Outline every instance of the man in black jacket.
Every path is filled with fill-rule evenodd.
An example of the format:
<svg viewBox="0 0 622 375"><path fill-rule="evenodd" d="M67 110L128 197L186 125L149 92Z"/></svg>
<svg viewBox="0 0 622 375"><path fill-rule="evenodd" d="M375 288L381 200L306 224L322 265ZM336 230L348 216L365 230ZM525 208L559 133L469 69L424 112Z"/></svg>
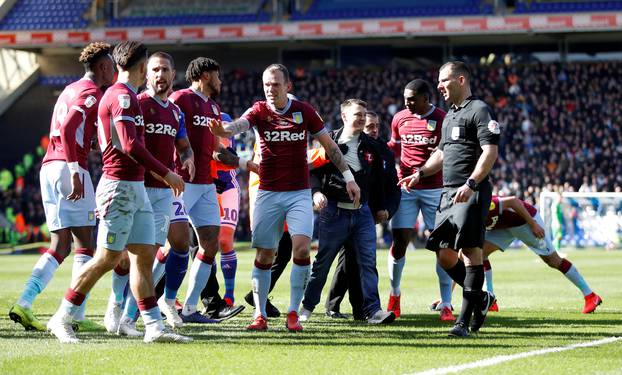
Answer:
<svg viewBox="0 0 622 375"><path fill-rule="evenodd" d="M363 320L363 300L356 256L353 249L346 244L339 254L338 262L326 301L326 315L332 318L349 318L340 312L340 305L347 290L354 320ZM384 196L385 206L390 219L397 210L400 202L401 190L397 184L398 178L395 166L395 157L384 141L378 140L380 124L378 114L372 111L367 111L365 126L363 132L371 138L375 139L384 163Z"/></svg>
<svg viewBox="0 0 622 375"><path fill-rule="evenodd" d="M382 157L374 140L363 133L366 111L366 103L357 99L349 99L341 104L341 115L345 127L331 133L331 137L337 142L354 177L361 190L360 204L356 205L351 201L345 188L345 181L335 166L331 163L312 171L313 202L315 206L320 209L319 236L319 248L312 269L310 280L306 289L300 316L301 321L308 320L313 310L320 300L322 290L332 263L338 252L346 243L353 248L358 262L363 298L363 313L370 324L391 323L395 318L394 313L381 310L378 289L378 278L376 266L376 244L375 221L387 221L388 213L385 208L383 184L377 181L382 181L384 173Z"/></svg>

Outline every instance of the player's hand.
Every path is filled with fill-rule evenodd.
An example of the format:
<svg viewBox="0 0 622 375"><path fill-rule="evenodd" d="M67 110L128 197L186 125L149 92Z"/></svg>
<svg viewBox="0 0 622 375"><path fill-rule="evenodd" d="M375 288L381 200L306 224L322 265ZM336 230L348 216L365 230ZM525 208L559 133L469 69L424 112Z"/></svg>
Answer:
<svg viewBox="0 0 622 375"><path fill-rule="evenodd" d="M224 126L223 122L219 119L211 118L207 123L211 131L214 135L223 137L227 136L227 132L224 128Z"/></svg>
<svg viewBox="0 0 622 375"><path fill-rule="evenodd" d="M536 238L540 239L544 238L545 234L545 232L543 228L536 222L534 220L534 222L530 227L532 231L532 232L536 237Z"/></svg>
<svg viewBox="0 0 622 375"><path fill-rule="evenodd" d="M383 210L376 212L376 214L375 219L376 223L383 223L387 221L389 215L387 210Z"/></svg>
<svg viewBox="0 0 622 375"><path fill-rule="evenodd" d="M319 192L315 192L313 195L313 201L314 207L316 210L320 210L326 207L327 203L327 199L325 195L323 193Z"/></svg>
<svg viewBox="0 0 622 375"><path fill-rule="evenodd" d="M360 201L360 189L356 182L355 181L351 181L346 184L346 189L351 200L352 200L355 207L359 207Z"/></svg>
<svg viewBox="0 0 622 375"><path fill-rule="evenodd" d="M248 160L247 163L247 170L254 173L259 173L259 165L251 160Z"/></svg>
<svg viewBox="0 0 622 375"><path fill-rule="evenodd" d="M189 181L193 181L196 171L194 162L194 158L191 157L187 159L182 163L182 169L187 170L189 174Z"/></svg>
<svg viewBox="0 0 622 375"><path fill-rule="evenodd" d="M174 196L178 196L183 192L185 187L184 182L180 176L173 172L169 170L164 179L164 180L168 186L169 185L173 191Z"/></svg>
<svg viewBox="0 0 622 375"><path fill-rule="evenodd" d="M71 192L66 198L68 200L77 201L83 198L84 196L84 186L81 180L81 177L79 173L72 173L71 178L72 191Z"/></svg>
<svg viewBox="0 0 622 375"><path fill-rule="evenodd" d="M419 181L420 180L420 176L418 171L413 174L409 176L405 177L398 181L397 185L408 192L410 192L410 188L414 187Z"/></svg>
<svg viewBox="0 0 622 375"><path fill-rule="evenodd" d="M453 202L455 204L460 203L467 202L469 199L474 193L474 191L466 185L464 185L459 188L454 197Z"/></svg>

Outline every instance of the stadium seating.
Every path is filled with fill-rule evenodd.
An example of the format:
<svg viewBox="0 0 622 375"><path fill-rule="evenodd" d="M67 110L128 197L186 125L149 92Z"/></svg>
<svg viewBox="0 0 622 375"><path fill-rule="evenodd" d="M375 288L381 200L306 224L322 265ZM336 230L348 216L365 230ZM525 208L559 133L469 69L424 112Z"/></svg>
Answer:
<svg viewBox="0 0 622 375"><path fill-rule="evenodd" d="M263 10L266 0L258 1L245 0L213 1L208 2L191 0L162 0L148 1L140 0L132 2L127 8L118 11L119 15L110 19L106 25L110 27L126 27L170 25L207 24L246 23L267 22L271 20L271 15Z"/></svg>
<svg viewBox="0 0 622 375"><path fill-rule="evenodd" d="M514 13L562 13L585 12L594 12L609 11L622 10L622 1L618 0L596 0L592 1L548 1L544 2L540 1L532 1L528 2L522 1L517 3Z"/></svg>
<svg viewBox="0 0 622 375"><path fill-rule="evenodd" d="M0 30L34 30L57 29L75 29L84 28L90 23L84 16L85 13L93 3L93 0L19 0L10 10L4 18L0 22Z"/></svg>
<svg viewBox="0 0 622 375"><path fill-rule="evenodd" d="M315 0L306 11L293 10L290 20L344 19L365 18L381 18L422 17L449 15L461 15L492 14L493 7L478 0L437 0L433 2L422 0L396 0L388 2L383 2L375 0Z"/></svg>

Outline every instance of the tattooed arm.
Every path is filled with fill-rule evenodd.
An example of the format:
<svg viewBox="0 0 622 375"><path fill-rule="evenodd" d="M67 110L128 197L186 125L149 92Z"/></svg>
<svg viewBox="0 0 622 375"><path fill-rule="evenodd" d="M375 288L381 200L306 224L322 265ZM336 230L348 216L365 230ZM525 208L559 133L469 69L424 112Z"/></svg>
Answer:
<svg viewBox="0 0 622 375"><path fill-rule="evenodd" d="M331 161L338 169L342 174L346 183L346 189L355 206L358 206L360 201L360 188L356 183L353 175L349 168L343 155L337 145L329 135L328 133L324 132L316 138L324 148L326 150L326 154Z"/></svg>

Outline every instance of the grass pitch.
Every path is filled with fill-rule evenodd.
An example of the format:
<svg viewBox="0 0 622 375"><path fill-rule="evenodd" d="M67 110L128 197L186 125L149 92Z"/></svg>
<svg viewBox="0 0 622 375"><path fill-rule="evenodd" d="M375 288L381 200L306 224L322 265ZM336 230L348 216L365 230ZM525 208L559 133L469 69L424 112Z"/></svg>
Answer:
<svg viewBox="0 0 622 375"><path fill-rule="evenodd" d="M180 330L196 339L191 345L158 344L145 346L140 340L116 337L103 332L79 333L80 345L62 345L48 334L27 332L7 318L9 307L18 297L38 256L0 256L0 374L268 374L396 374L413 373L463 364L493 357L573 344L622 335L622 252L608 252L593 250L570 251L568 256L604 301L595 314L581 315L583 300L578 290L557 271L549 269L537 256L526 250L494 254L491 259L500 312L490 314L479 336L466 339L451 339L446 334L450 326L439 321L437 313L428 310L428 304L439 295L432 253L425 251L409 252L402 282L402 318L389 326L371 326L361 322L334 320L324 317L324 305L319 305L303 333L293 334L286 331L283 317L269 320L269 332L246 332L244 328L250 321L252 311L249 307L236 318L218 325L188 325ZM522 374L541 373L622 374L622 340L605 345L542 355L459 372L467 374ZM48 287L35 302L34 311L45 322L55 311L70 280L71 259L67 259ZM101 322L110 290L110 276L106 275L96 286L89 299L87 310L90 319ZM248 291L253 251L238 250L237 303L243 303L241 296ZM288 270L273 293L273 303L283 311L289 303ZM387 250L379 250L380 295L384 307L388 296L388 280L386 268ZM461 294L457 289L454 295L454 306L459 310ZM341 311L350 312L346 299ZM185 297L185 284L179 296Z"/></svg>

